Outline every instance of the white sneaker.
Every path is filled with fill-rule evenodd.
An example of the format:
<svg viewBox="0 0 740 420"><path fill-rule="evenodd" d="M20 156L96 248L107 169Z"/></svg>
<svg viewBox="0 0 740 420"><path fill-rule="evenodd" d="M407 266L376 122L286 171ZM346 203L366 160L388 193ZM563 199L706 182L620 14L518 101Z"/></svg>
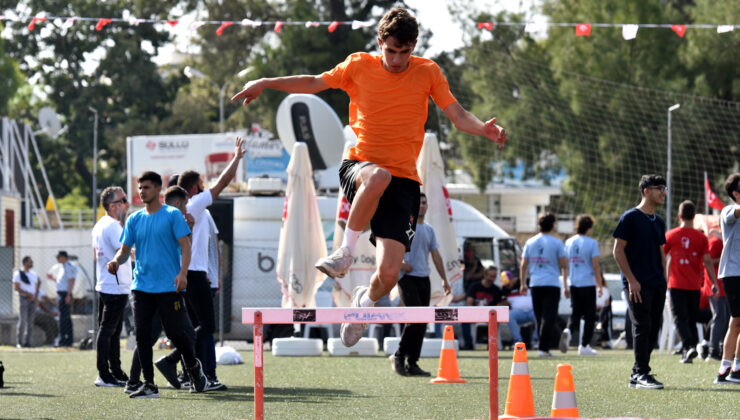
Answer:
<svg viewBox="0 0 740 420"><path fill-rule="evenodd" d="M568 328L564 329L561 335L559 344L559 348L562 353L567 353L571 338L571 334L570 330Z"/></svg>
<svg viewBox="0 0 740 420"><path fill-rule="evenodd" d="M538 353L538 357L553 357L553 354L548 351L539 351Z"/></svg>
<svg viewBox="0 0 740 420"><path fill-rule="evenodd" d="M592 355L597 355L598 353L597 351L593 349L590 345L585 346L579 345L578 351L580 356L581 355L589 356Z"/></svg>
<svg viewBox="0 0 740 420"><path fill-rule="evenodd" d="M354 259L350 254L347 248L342 247L333 252L332 254L317 261L314 267L331 278L343 278L352 264Z"/></svg>
<svg viewBox="0 0 740 420"><path fill-rule="evenodd" d="M362 337L367 324L353 323L341 323L340 334L342 343L347 347L353 347ZM368 287L364 286L358 286L353 290L351 303L351 307L357 308L360 307L360 300L363 294L368 292Z"/></svg>

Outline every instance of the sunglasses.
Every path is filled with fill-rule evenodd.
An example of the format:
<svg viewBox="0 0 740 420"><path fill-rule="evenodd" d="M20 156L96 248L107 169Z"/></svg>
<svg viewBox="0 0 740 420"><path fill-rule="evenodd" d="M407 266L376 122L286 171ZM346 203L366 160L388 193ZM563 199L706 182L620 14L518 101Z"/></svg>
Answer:
<svg viewBox="0 0 740 420"><path fill-rule="evenodd" d="M128 201L126 197L124 197L119 200L113 201L112 204L123 203L121 204L126 204Z"/></svg>

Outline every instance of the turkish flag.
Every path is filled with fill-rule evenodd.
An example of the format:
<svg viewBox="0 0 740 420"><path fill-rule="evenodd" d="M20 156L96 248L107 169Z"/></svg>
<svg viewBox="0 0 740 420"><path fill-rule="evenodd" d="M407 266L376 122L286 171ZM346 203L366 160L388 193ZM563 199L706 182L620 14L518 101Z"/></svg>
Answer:
<svg viewBox="0 0 740 420"><path fill-rule="evenodd" d="M589 24L577 24L576 26L576 30L575 32L576 36L590 36L591 29L591 25Z"/></svg>
<svg viewBox="0 0 740 420"><path fill-rule="evenodd" d="M95 27L95 28L97 31L101 31L106 25L112 22L112 19L108 18L101 18L97 23Z"/></svg>
<svg viewBox="0 0 740 420"><path fill-rule="evenodd" d="M284 24L282 21L277 21L275 24L274 28L274 32L279 33L280 33L281 30Z"/></svg>
<svg viewBox="0 0 740 420"><path fill-rule="evenodd" d="M492 32L493 24L492 22L480 22L477 24L477 28L479 29L483 29L484 28Z"/></svg>
<svg viewBox="0 0 740 420"><path fill-rule="evenodd" d="M680 37L683 38L685 34L686 30L686 25L671 25L671 29Z"/></svg>
<svg viewBox="0 0 740 420"><path fill-rule="evenodd" d="M714 209L721 210L725 207L724 203L717 196L712 190L707 178L705 185L705 198L708 206Z"/></svg>
<svg viewBox="0 0 740 420"><path fill-rule="evenodd" d="M337 21L332 21L328 27L328 32L332 33L336 30L340 23Z"/></svg>
<svg viewBox="0 0 740 420"><path fill-rule="evenodd" d="M228 27L234 24L230 21L225 21L227 22L222 22L220 26L217 30L216 32L217 36L222 36L224 30Z"/></svg>

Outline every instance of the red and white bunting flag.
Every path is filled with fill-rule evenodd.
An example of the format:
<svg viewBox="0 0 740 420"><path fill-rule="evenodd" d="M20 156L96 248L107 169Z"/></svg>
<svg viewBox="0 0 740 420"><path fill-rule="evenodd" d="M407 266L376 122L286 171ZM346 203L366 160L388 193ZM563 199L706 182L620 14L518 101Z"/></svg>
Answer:
<svg viewBox="0 0 740 420"><path fill-rule="evenodd" d="M338 27L340 23L338 21L334 21L330 23L328 27L328 31L329 33L333 33Z"/></svg>
<svg viewBox="0 0 740 420"><path fill-rule="evenodd" d="M166 23L171 26L170 27L174 28L179 22L179 20L167 20Z"/></svg>
<svg viewBox="0 0 740 420"><path fill-rule="evenodd" d="M217 36L221 36L223 33L224 29L234 24L230 21L227 22L222 22L220 26L217 30L217 32L216 30Z"/></svg>
<svg viewBox="0 0 740 420"><path fill-rule="evenodd" d="M66 20L62 26L63 29L67 29L71 28L74 24L77 18L71 17L67 19Z"/></svg>
<svg viewBox="0 0 740 420"><path fill-rule="evenodd" d="M308 21L305 23L305 27L308 28L313 27L317 27L319 26L319 22L312 21Z"/></svg>
<svg viewBox="0 0 740 420"><path fill-rule="evenodd" d="M671 25L671 29L680 37L683 38L685 34L686 30L686 25Z"/></svg>
<svg viewBox="0 0 740 420"><path fill-rule="evenodd" d="M639 25L633 24L625 24L627 25L623 25L622 31L622 35L625 40L630 40L635 39L639 28Z"/></svg>
<svg viewBox="0 0 740 420"><path fill-rule="evenodd" d="M250 19L243 19L241 22L242 25L252 27L258 27L262 25L262 22L260 21L254 21Z"/></svg>
<svg viewBox="0 0 740 420"><path fill-rule="evenodd" d="M351 26L352 30L356 30L362 28L368 27L373 25L375 23L371 21L361 21L353 20Z"/></svg>
<svg viewBox="0 0 740 420"><path fill-rule="evenodd" d="M101 31L106 25L112 22L112 19L108 18L100 18L95 27L95 28L97 31Z"/></svg>
<svg viewBox="0 0 740 420"><path fill-rule="evenodd" d="M46 21L47 18L45 17L40 17L36 16L35 18L34 16L28 26L29 31L33 31L37 22L41 22Z"/></svg>
<svg viewBox="0 0 740 420"><path fill-rule="evenodd" d="M492 31L493 25L493 23L491 22L478 22L477 27L479 30L484 28L490 31Z"/></svg>
<svg viewBox="0 0 740 420"><path fill-rule="evenodd" d="M281 30L284 24L283 22L279 21L278 20L275 24L274 28L274 32L279 33L280 33Z"/></svg>
<svg viewBox="0 0 740 420"><path fill-rule="evenodd" d="M576 26L575 35L578 36L590 36L591 30L591 25L589 24L577 24Z"/></svg>
<svg viewBox="0 0 740 420"><path fill-rule="evenodd" d="M730 32L734 30L734 26L732 25L719 25L717 28L717 33L723 33Z"/></svg>
<svg viewBox="0 0 740 420"><path fill-rule="evenodd" d="M705 196L708 206L714 209L721 210L723 209L725 205L719 198L712 190L708 178L705 183Z"/></svg>

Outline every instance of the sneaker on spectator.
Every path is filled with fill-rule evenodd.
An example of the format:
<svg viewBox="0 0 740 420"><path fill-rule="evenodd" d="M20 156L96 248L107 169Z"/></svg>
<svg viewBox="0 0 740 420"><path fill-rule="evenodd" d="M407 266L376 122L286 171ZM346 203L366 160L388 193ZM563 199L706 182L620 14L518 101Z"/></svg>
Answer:
<svg viewBox="0 0 740 420"><path fill-rule="evenodd" d="M629 385L630 388L636 388L637 382L637 377L640 376L636 373L632 373L630 376Z"/></svg>
<svg viewBox="0 0 740 420"><path fill-rule="evenodd" d="M652 374L648 373L644 373L646 374L641 374L634 379L635 383L634 388L641 389L663 389L664 385L656 380Z"/></svg>
<svg viewBox="0 0 740 420"><path fill-rule="evenodd" d="M580 356L581 355L598 355L598 352L595 350L589 345L584 346L580 345L579 346L578 351Z"/></svg>
<svg viewBox="0 0 740 420"><path fill-rule="evenodd" d="M203 372L202 363L196 358L197 365L187 369L191 380L190 393L198 393L202 392L207 391L208 380Z"/></svg>
<svg viewBox="0 0 740 420"><path fill-rule="evenodd" d="M702 359L706 359L709 355L710 352L708 343L705 341L701 342L703 343L698 344L696 349L700 358Z"/></svg>
<svg viewBox="0 0 740 420"><path fill-rule="evenodd" d="M341 247L336 250L330 255L320 259L316 262L315 267L316 268L323 273L332 278L341 278L345 276L353 262L353 258L347 248Z"/></svg>
<svg viewBox="0 0 740 420"><path fill-rule="evenodd" d="M415 363L409 363L407 366L407 371L409 376L423 376L427 377L431 376L430 372L425 371L420 368L417 363L413 362Z"/></svg>
<svg viewBox="0 0 740 420"><path fill-rule="evenodd" d="M736 370L729 370L729 375L726 377L727 381L738 384L739 382L740 384L740 369Z"/></svg>
<svg viewBox="0 0 740 420"><path fill-rule="evenodd" d="M361 339L367 324L355 323L342 323L340 330L341 342L347 347L352 347ZM363 294L368 292L368 287L364 286L358 286L353 290L351 303L351 307L356 308L360 307L360 300Z"/></svg>
<svg viewBox="0 0 740 420"><path fill-rule="evenodd" d="M113 377L123 386L125 386L129 379L127 375L122 371L119 368L119 370L111 372Z"/></svg>
<svg viewBox="0 0 740 420"><path fill-rule="evenodd" d="M95 386L102 387L119 387L123 385L112 376L106 375L98 375L94 382Z"/></svg>
<svg viewBox="0 0 740 420"><path fill-rule="evenodd" d="M404 357L400 357L395 354L392 354L388 357L391 363L391 367L394 372L401 376L409 376L409 373L405 365Z"/></svg>
<svg viewBox="0 0 740 420"><path fill-rule="evenodd" d="M169 384L176 389L180 389L181 385L178 380L177 373L177 364L169 362L165 356L156 361L155 365L162 374Z"/></svg>
<svg viewBox="0 0 740 420"><path fill-rule="evenodd" d="M128 382L126 384L124 390L125 393L130 395L131 394L136 391L144 385L144 383L140 381L134 383Z"/></svg>
<svg viewBox="0 0 740 420"><path fill-rule="evenodd" d="M692 360L698 356L699 354L696 348L692 347L688 349L687 349L685 353L685 357L686 357L691 360Z"/></svg>
<svg viewBox="0 0 740 420"><path fill-rule="evenodd" d="M145 383L137 390L129 395L130 398L159 398L158 386L151 384Z"/></svg>
<svg viewBox="0 0 740 420"><path fill-rule="evenodd" d="M218 378L213 378L206 376L208 381L208 383L206 387L206 391L224 391L228 389L227 386L219 381Z"/></svg>
<svg viewBox="0 0 740 420"><path fill-rule="evenodd" d="M186 372L185 371L181 371L178 375L178 380L183 388L190 388L190 379Z"/></svg>
<svg viewBox="0 0 740 420"><path fill-rule="evenodd" d="M559 343L559 348L562 353L567 353L571 338L571 331L567 328L566 328L562 331Z"/></svg>
<svg viewBox="0 0 740 420"><path fill-rule="evenodd" d="M720 361L722 360L722 356L720 352L714 351L710 351L707 357L703 358L706 362L715 361Z"/></svg>

